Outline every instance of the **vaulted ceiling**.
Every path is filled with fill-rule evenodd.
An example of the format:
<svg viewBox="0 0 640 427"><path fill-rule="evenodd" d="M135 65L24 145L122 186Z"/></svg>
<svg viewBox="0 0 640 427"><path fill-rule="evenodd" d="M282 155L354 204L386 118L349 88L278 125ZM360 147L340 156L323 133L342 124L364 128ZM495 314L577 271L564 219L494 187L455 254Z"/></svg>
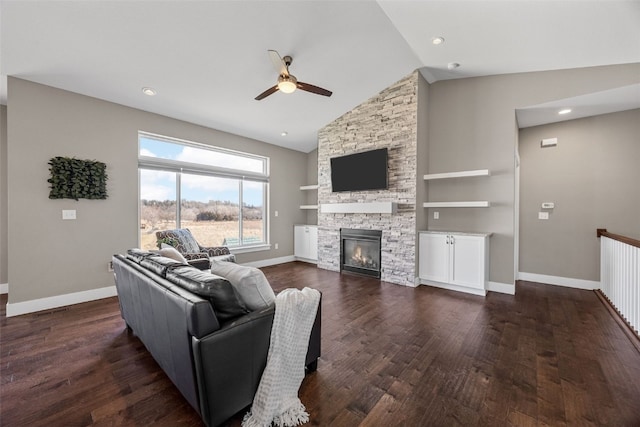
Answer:
<svg viewBox="0 0 640 427"><path fill-rule="evenodd" d="M317 147L317 130L418 68L429 82L466 77L640 62L640 1L541 1L537 0L405 1L36 1L0 1L0 73L3 78L1 101L7 103L6 76L13 76L305 152ZM276 82L277 74L266 52L269 48L294 58L290 70L300 80L334 91L330 98L299 91L290 94L276 93L258 102L253 98ZM152 97L142 94L142 87L153 87L158 93ZM433 37L444 37L444 44L433 45ZM451 62L461 64L457 69L447 69Z"/></svg>

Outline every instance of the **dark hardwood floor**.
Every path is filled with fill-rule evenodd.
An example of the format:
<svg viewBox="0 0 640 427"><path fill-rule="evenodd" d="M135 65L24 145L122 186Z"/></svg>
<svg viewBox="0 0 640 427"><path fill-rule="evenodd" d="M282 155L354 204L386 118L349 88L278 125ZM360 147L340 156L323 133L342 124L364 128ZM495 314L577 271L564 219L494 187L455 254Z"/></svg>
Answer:
<svg viewBox="0 0 640 427"><path fill-rule="evenodd" d="M640 354L593 292L519 281L516 296L491 293L484 298L423 286L413 289L364 278L325 271L303 263L290 263L263 269L275 289L310 286L323 291L322 355L316 372L306 376L299 393L310 414L312 426L543 426L640 426ZM10 318L5 318L6 294L0 298L0 425L5 426L201 426L199 418L145 350L139 339L125 330L116 297L50 311ZM239 426L243 414L238 414L227 425Z"/></svg>

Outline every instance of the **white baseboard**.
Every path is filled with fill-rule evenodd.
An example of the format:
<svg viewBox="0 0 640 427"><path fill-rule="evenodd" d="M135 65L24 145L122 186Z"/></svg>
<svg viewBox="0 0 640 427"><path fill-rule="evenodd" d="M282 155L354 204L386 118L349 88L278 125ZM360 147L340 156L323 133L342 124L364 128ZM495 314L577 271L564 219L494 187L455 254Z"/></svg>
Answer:
<svg viewBox="0 0 640 427"><path fill-rule="evenodd" d="M302 257L298 257L294 256L294 260L304 262L317 265L318 261L317 260L309 259Z"/></svg>
<svg viewBox="0 0 640 427"><path fill-rule="evenodd" d="M287 256L256 261L252 262L244 263L242 265L250 266L254 267L259 268L275 265L296 261L296 257L292 255Z"/></svg>
<svg viewBox="0 0 640 427"><path fill-rule="evenodd" d="M431 286L440 288L450 290L467 293L480 296L486 296L486 291L483 289L470 288L462 286L455 285L437 282L434 282L423 280L419 281L423 285Z"/></svg>
<svg viewBox="0 0 640 427"><path fill-rule="evenodd" d="M495 292L504 294L515 295L515 285L506 283L494 282L489 281L487 284L487 291Z"/></svg>
<svg viewBox="0 0 640 427"><path fill-rule="evenodd" d="M6 317L11 317L71 305L100 299L110 297L117 296L116 286L110 286L101 288L44 298L15 303L7 303L6 310Z"/></svg>
<svg viewBox="0 0 640 427"><path fill-rule="evenodd" d="M3 283L5 284L0 284L0 294L8 294L8 283Z"/></svg>
<svg viewBox="0 0 640 427"><path fill-rule="evenodd" d="M529 281L547 284L587 290L594 290L600 288L600 282L587 280L555 276L536 274L533 273L519 272L518 277L519 280Z"/></svg>

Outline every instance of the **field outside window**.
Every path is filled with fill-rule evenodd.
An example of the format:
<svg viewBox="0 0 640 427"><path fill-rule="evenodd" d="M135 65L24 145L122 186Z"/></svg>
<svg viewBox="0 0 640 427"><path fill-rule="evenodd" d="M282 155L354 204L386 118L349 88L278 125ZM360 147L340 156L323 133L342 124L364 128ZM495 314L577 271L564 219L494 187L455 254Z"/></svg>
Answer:
<svg viewBox="0 0 640 427"><path fill-rule="evenodd" d="M202 246L227 246L237 248L266 245L266 206L268 183L268 158L243 153L231 152L209 147L200 147L190 143L180 143L172 140L168 141L141 133L139 154L140 186L140 246L144 249L156 249L155 231L177 228L188 228Z"/></svg>

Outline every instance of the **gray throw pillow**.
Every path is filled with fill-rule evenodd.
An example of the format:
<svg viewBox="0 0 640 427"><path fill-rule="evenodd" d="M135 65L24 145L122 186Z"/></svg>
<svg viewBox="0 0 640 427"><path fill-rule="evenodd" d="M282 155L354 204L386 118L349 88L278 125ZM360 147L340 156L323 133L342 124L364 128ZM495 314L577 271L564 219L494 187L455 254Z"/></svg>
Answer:
<svg viewBox="0 0 640 427"><path fill-rule="evenodd" d="M253 267L240 265L232 262L220 261L212 260L211 272L228 280L234 288L239 296L248 308L253 311L268 307L275 302L275 295L263 272L257 268Z"/></svg>

